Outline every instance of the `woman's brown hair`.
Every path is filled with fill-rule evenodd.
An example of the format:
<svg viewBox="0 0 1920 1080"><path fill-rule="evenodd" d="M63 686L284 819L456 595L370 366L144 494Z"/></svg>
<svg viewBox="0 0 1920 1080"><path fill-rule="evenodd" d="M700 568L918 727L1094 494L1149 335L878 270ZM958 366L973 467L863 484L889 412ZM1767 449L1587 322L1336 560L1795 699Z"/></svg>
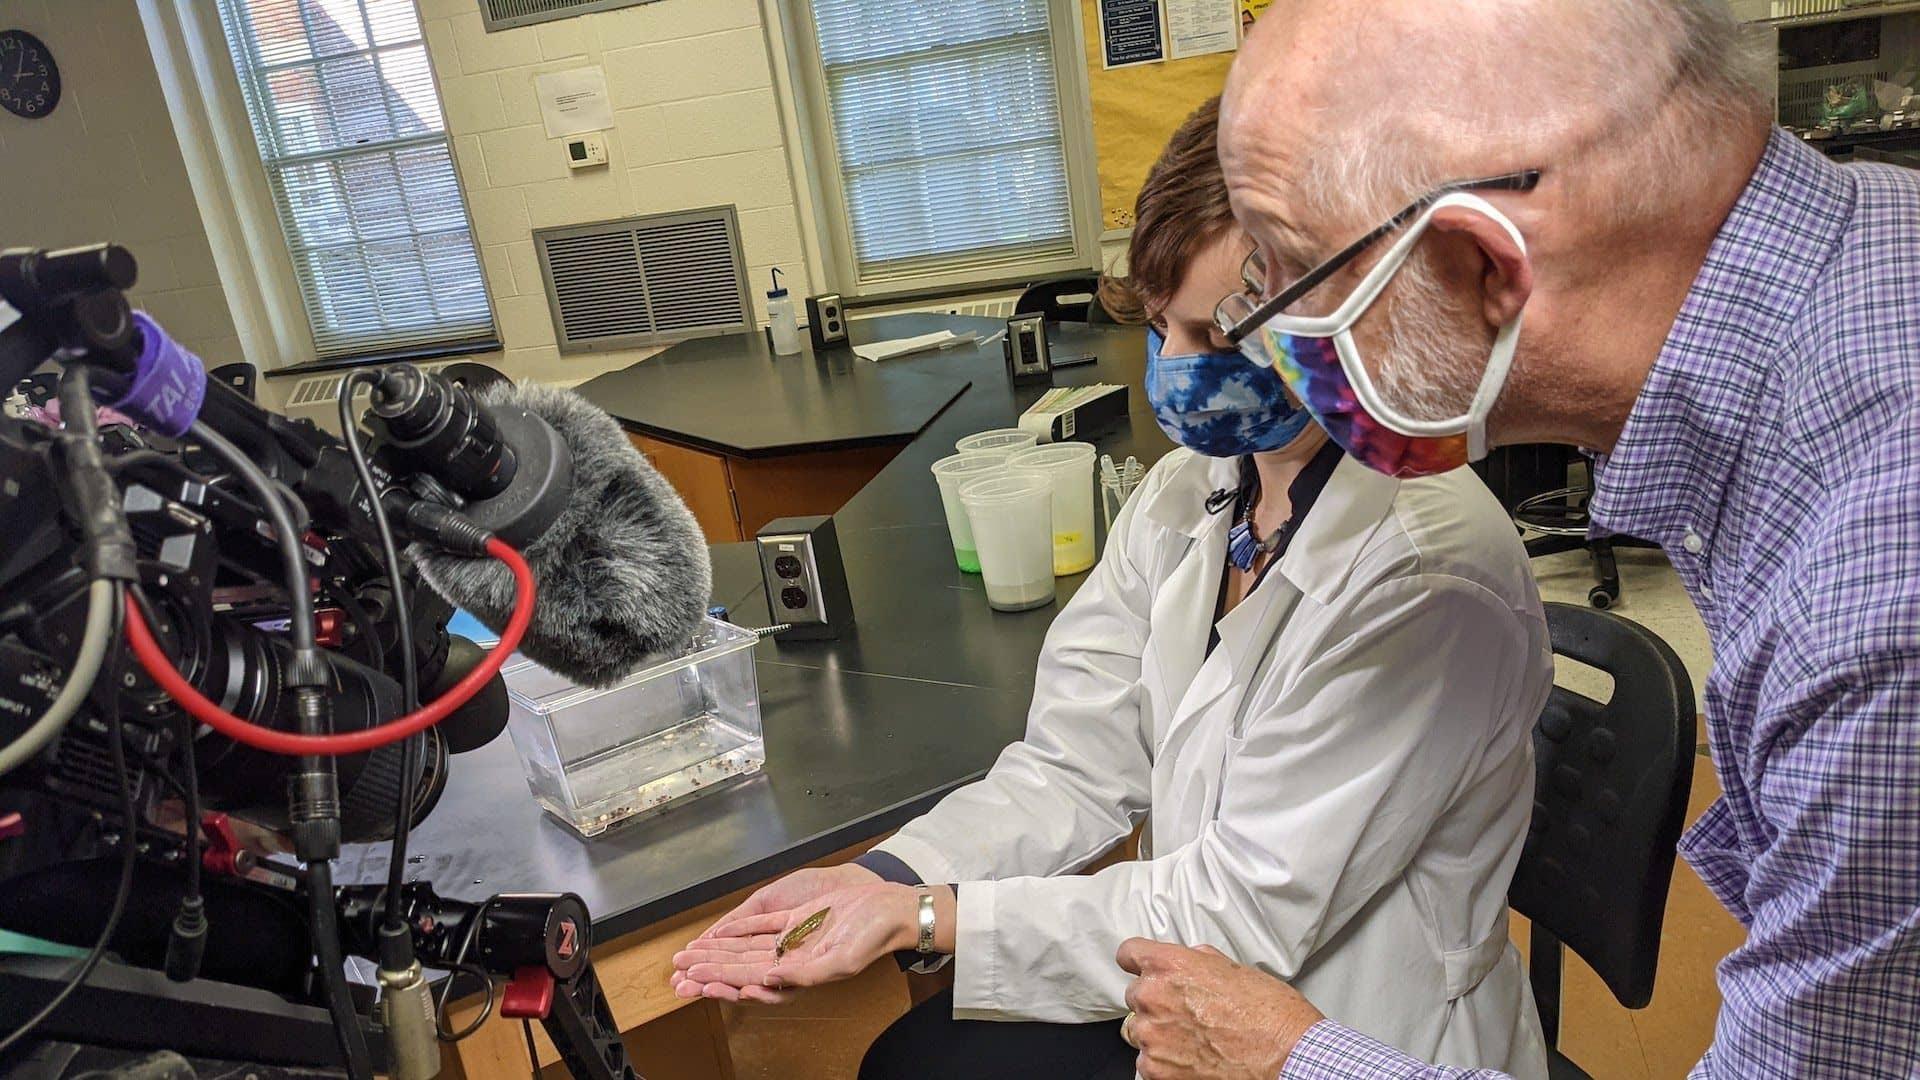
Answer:
<svg viewBox="0 0 1920 1080"><path fill-rule="evenodd" d="M1146 323L1149 310L1162 306L1178 289L1192 260L1234 224L1218 153L1219 97L1205 102L1180 125L1149 172L1136 199L1134 224L1128 251L1128 277L1102 276L1098 301L1120 322Z"/></svg>

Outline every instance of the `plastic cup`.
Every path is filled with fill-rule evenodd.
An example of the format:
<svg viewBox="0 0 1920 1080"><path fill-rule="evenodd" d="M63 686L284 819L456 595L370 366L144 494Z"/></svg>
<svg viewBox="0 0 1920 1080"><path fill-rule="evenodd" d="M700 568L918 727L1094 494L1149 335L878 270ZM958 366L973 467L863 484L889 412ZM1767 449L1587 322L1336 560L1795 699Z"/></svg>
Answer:
<svg viewBox="0 0 1920 1080"><path fill-rule="evenodd" d="M1033 447L1037 444L1037 437L1034 433L1015 428L984 431L960 439L956 444L956 449L961 455L978 456L994 456L1003 459L1018 451Z"/></svg>
<svg viewBox="0 0 1920 1080"><path fill-rule="evenodd" d="M1056 587L1052 568L1051 483L1043 475L1010 473L975 479L963 485L960 491L975 541L988 603L998 611L1023 611L1052 603Z"/></svg>
<svg viewBox="0 0 1920 1080"><path fill-rule="evenodd" d="M1116 472L1114 476L1100 475L1101 501L1105 526L1110 534L1115 519L1138 486L1145 470L1137 470L1131 477Z"/></svg>
<svg viewBox="0 0 1920 1080"><path fill-rule="evenodd" d="M1006 461L1010 473L1028 473L1045 476L1050 482L1052 530L1053 570L1056 575L1069 575L1088 570L1096 560L1094 525L1094 495L1093 472L1096 450L1092 444L1068 442L1033 448L1015 453Z"/></svg>
<svg viewBox="0 0 1920 1080"><path fill-rule="evenodd" d="M1100 481L1102 515L1105 527L1111 533L1113 523L1131 493L1130 489L1121 480L1102 477Z"/></svg>
<svg viewBox="0 0 1920 1080"><path fill-rule="evenodd" d="M975 455L957 454L934 463L931 470L938 484L958 568L965 572L979 573L981 568L970 523L959 491L967 482L1005 472L1004 458L994 455Z"/></svg>

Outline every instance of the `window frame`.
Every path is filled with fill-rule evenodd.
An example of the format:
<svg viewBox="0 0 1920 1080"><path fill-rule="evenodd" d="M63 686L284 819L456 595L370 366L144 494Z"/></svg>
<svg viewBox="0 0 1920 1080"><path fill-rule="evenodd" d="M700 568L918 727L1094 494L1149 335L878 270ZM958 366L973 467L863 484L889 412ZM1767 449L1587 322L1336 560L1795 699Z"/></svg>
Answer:
<svg viewBox="0 0 1920 1080"><path fill-rule="evenodd" d="M457 327L436 323L436 333L389 337L338 351L322 352L315 308L310 306L290 228L293 218L284 183L276 184L256 123L277 124L276 117L254 118L251 108L264 89L248 82L262 78L268 67L257 55L258 43L251 35L238 47L228 39L227 5L248 9L236 18L251 18L251 0L223 0L205 5L207 42L213 60L224 65L239 106L236 133L246 150L253 183L264 196L273 235L286 262L283 294L306 338L304 356L290 366L304 369L329 369L498 351L502 346L497 310L472 217L470 197L459 169L454 135L448 126L440 71L432 61L423 16L415 3L412 12L421 32L417 43L428 53L427 68L441 120L437 134L398 137L373 146L299 154L278 153L276 160L296 162L395 152L443 144L474 257L477 281L486 312L486 327L476 334L468 323ZM364 52L371 56L388 47L374 44L365 4L355 1L370 43ZM251 71L242 71L232 55L241 48L249 55ZM408 213L410 236L417 238L433 233L413 230L413 215Z"/></svg>
<svg viewBox="0 0 1920 1080"><path fill-rule="evenodd" d="M1046 0L1072 231L1071 252L1053 256L1011 255L999 258L967 258L955 269L941 269L961 259L956 256L932 256L922 265L864 278L859 266L823 64L810 0L771 0L779 12L795 92L800 148L812 188L815 217L829 284L850 300L878 301L997 288L1069 273L1098 271L1101 259L1098 182L1082 24L1075 0Z"/></svg>

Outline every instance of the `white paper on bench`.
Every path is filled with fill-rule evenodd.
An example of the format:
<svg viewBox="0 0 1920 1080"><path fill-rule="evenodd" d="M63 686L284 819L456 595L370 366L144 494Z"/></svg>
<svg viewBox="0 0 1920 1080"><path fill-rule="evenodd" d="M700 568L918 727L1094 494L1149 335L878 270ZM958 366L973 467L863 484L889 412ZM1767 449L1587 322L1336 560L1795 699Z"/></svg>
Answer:
<svg viewBox="0 0 1920 1080"><path fill-rule="evenodd" d="M913 337L856 345L852 348L857 356L870 361L884 360L913 353L944 348L975 339L971 333L963 336L948 329Z"/></svg>

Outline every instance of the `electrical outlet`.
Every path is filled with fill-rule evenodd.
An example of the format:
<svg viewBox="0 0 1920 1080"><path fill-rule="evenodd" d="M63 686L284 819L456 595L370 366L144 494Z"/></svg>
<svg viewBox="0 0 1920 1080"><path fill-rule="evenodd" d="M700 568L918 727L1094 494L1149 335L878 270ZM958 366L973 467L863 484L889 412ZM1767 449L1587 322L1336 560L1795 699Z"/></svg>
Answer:
<svg viewBox="0 0 1920 1080"><path fill-rule="evenodd" d="M852 626L853 614L846 574L831 517L782 518L768 523L756 537L771 622L792 627L780 635L781 639L833 639Z"/></svg>

